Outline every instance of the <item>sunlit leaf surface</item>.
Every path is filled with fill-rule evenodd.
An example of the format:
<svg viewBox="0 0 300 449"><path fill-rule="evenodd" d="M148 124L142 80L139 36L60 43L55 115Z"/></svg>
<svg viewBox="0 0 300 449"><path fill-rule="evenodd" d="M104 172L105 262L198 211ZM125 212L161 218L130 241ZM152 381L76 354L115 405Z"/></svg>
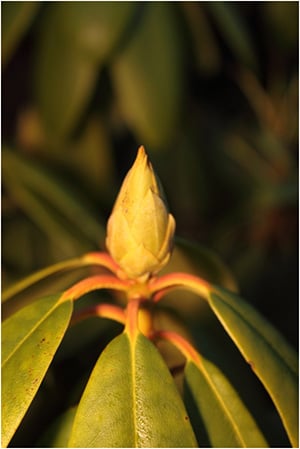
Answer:
<svg viewBox="0 0 300 449"><path fill-rule="evenodd" d="M194 410L195 423L191 413L191 418L200 445L209 443L213 447L266 447L268 446L265 440L252 417L242 402L237 393L220 370L213 364L201 357L201 369L192 361L188 361L185 368L185 384L187 395L187 402L194 405Z"/></svg>
<svg viewBox="0 0 300 449"><path fill-rule="evenodd" d="M6 447L25 414L39 387L66 330L72 313L72 301L59 302L60 295L55 295L35 302L31 305L22 309L3 323L2 330L2 445Z"/></svg>
<svg viewBox="0 0 300 449"><path fill-rule="evenodd" d="M298 364L297 357L293 350L275 328L271 325L253 308L239 297L221 289L216 289L209 297L209 302L222 324L265 387L274 401L293 446L297 446L298 442Z"/></svg>
<svg viewBox="0 0 300 449"><path fill-rule="evenodd" d="M152 343L139 333L133 342L127 334L123 333L112 341L101 355L93 371L79 405L69 443L69 447L193 447L197 445L185 408L171 376L164 362Z"/></svg>

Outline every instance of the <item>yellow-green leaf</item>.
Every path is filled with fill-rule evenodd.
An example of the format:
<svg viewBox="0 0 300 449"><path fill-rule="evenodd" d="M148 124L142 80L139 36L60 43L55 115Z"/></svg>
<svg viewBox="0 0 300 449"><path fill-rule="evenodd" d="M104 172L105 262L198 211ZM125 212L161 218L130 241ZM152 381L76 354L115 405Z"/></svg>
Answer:
<svg viewBox="0 0 300 449"><path fill-rule="evenodd" d="M157 291L162 288L168 288L172 287L186 288L198 294L207 300L209 304L226 331L251 367L254 372L263 384L274 402L293 447L298 445L298 360L295 352L275 328L249 304L233 293L211 285L202 279L186 273L175 273L160 277L152 283L152 292Z"/></svg>
<svg viewBox="0 0 300 449"><path fill-rule="evenodd" d="M269 447L251 415L239 397L237 393L219 369L213 364L201 356L201 366L197 366L193 361L188 360L185 369L185 381L187 405L189 410L189 404L193 404L196 421L193 421L193 412L189 413L200 445L205 445L209 443L212 447Z"/></svg>
<svg viewBox="0 0 300 449"><path fill-rule="evenodd" d="M208 298L209 303L224 327L244 357L269 393L280 415L293 447L298 445L298 359L294 351L275 328L269 323L250 305L237 296L219 288L215 288Z"/></svg>
<svg viewBox="0 0 300 449"><path fill-rule="evenodd" d="M141 334L132 339L124 332L109 344L100 357L93 371L79 404L69 444L70 447L193 447L197 445L186 410L171 376L164 362L153 344Z"/></svg>
<svg viewBox="0 0 300 449"><path fill-rule="evenodd" d="M79 257L78 258L70 259L51 265L30 275L23 279L22 279L3 291L2 296L2 302L6 301L10 299L24 290L28 288L42 280L52 275L54 275L67 270L70 270L82 267L84 264L83 258Z"/></svg>
<svg viewBox="0 0 300 449"><path fill-rule="evenodd" d="M22 309L4 322L2 328L2 446L6 447L23 418L35 395L41 383L67 328L72 312L72 301L59 302L60 295L55 295L35 302L29 306Z"/></svg>

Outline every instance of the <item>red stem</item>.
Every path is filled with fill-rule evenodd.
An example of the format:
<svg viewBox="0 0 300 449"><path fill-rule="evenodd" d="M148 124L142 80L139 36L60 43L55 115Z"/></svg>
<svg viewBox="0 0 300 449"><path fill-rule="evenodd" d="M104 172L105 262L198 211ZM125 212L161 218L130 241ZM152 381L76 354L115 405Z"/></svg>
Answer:
<svg viewBox="0 0 300 449"><path fill-rule="evenodd" d="M151 339L163 339L168 341L172 343L188 360L192 360L195 364L199 365L201 363L201 359L199 354L195 348L183 337L175 332L171 331L160 330L152 333Z"/></svg>
<svg viewBox="0 0 300 449"><path fill-rule="evenodd" d="M153 295L153 301L157 302L166 294L170 291L176 288L186 288L200 295L206 299L208 295L211 290L211 284L199 277L185 273L179 273L172 273L164 275L160 277L156 277L152 279L149 283L149 287L150 291Z"/></svg>
<svg viewBox="0 0 300 449"><path fill-rule="evenodd" d="M120 269L118 265L107 252L89 252L91 253L86 253L82 258L84 262L88 264L99 265L106 268L115 274L117 274Z"/></svg>
<svg viewBox="0 0 300 449"><path fill-rule="evenodd" d="M117 306L105 303L101 304L98 304L94 306L81 310L74 314L72 321L72 325L84 319L91 317L97 316L114 320L121 323L121 324L125 324L126 317L123 309Z"/></svg>
<svg viewBox="0 0 300 449"><path fill-rule="evenodd" d="M128 302L126 310L126 323L125 330L129 335L131 338L135 338L139 330L138 325L138 317L139 307L143 299L139 298L140 299L132 299Z"/></svg>
<svg viewBox="0 0 300 449"><path fill-rule="evenodd" d="M64 292L60 300L75 300L79 298L85 294L91 291L99 289L109 289L123 291L127 291L130 284L128 281L118 279L118 278L112 275L96 275L87 278L77 283Z"/></svg>

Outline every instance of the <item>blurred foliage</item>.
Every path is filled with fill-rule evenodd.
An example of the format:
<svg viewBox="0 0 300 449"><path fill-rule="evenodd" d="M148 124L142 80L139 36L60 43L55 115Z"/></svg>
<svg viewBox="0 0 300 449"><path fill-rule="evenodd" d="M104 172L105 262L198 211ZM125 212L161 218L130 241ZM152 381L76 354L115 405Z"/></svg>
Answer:
<svg viewBox="0 0 300 449"><path fill-rule="evenodd" d="M298 2L13 2L3 1L2 6L2 137L4 148L2 155L2 263L3 287L39 268L104 246L105 224L122 179L133 160L139 144L145 146L162 180L177 226L177 234L202 245L186 258L188 246L176 248L171 269L193 263L198 274L209 277L211 258L204 246L213 249L232 270L234 274L220 270L213 278L230 288L237 288L281 330L293 345L297 345L298 219Z"/></svg>

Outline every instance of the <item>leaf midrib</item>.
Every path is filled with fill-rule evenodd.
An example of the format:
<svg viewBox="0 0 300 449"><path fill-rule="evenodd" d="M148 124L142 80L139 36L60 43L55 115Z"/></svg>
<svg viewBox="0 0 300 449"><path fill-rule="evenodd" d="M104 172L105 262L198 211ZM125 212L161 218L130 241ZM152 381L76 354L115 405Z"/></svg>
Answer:
<svg viewBox="0 0 300 449"><path fill-rule="evenodd" d="M237 439L239 439L241 446L239 447L247 447L247 444L242 436L240 432L239 427L236 423L233 415L226 406L225 402L224 402L222 397L218 391L218 390L208 374L206 369L202 363L201 365L201 370L214 394L217 398L223 410L234 430L236 435L237 435ZM196 368L198 368L196 364Z"/></svg>

